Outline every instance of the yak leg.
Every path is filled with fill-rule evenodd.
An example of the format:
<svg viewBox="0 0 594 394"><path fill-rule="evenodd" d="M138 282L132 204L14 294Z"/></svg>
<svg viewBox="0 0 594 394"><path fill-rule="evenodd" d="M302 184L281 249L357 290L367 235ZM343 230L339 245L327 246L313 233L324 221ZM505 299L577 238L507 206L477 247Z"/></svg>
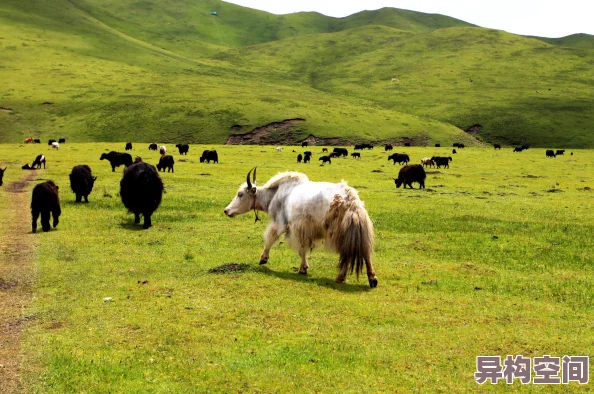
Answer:
<svg viewBox="0 0 594 394"><path fill-rule="evenodd" d="M43 231L46 232L50 231L50 211L49 211L46 210L41 212L41 223Z"/></svg>
<svg viewBox="0 0 594 394"><path fill-rule="evenodd" d="M147 229L151 227L152 225L151 218L151 214L143 213L144 218L144 222L143 229Z"/></svg>
<svg viewBox="0 0 594 394"><path fill-rule="evenodd" d="M33 210L32 211L32 232L35 233L37 228L37 221L39 217L39 211Z"/></svg>
<svg viewBox="0 0 594 394"><path fill-rule="evenodd" d="M134 213L135 217L134 222L135 224L139 224L140 222L140 217L139 213Z"/></svg>
<svg viewBox="0 0 594 394"><path fill-rule="evenodd" d="M265 244L265 248L260 257L260 264L265 264L268 262L270 249L278 240L281 234L276 223L271 222L267 228L264 235Z"/></svg>
<svg viewBox="0 0 594 394"><path fill-rule="evenodd" d="M56 227L59 223L59 217L60 211L56 210L54 210L53 212L52 210L53 223L53 227L56 228Z"/></svg>
<svg viewBox="0 0 594 394"><path fill-rule="evenodd" d="M377 287L378 283L378 281L371 261L365 261L366 264L368 280L369 280L370 287L373 288Z"/></svg>
<svg viewBox="0 0 594 394"><path fill-rule="evenodd" d="M348 271L348 265L346 264L342 267L341 267L339 272L335 280L338 283L343 283L345 282Z"/></svg>
<svg viewBox="0 0 594 394"><path fill-rule="evenodd" d="M88 203L88 195L85 195L84 198L86 203Z"/></svg>
<svg viewBox="0 0 594 394"><path fill-rule="evenodd" d="M306 275L307 275L307 271L309 267L307 260L307 249L304 248L300 249L299 254L301 258L301 265L299 270L299 274Z"/></svg>
<svg viewBox="0 0 594 394"><path fill-rule="evenodd" d="M76 202L81 202L82 195L80 194L76 194Z"/></svg>

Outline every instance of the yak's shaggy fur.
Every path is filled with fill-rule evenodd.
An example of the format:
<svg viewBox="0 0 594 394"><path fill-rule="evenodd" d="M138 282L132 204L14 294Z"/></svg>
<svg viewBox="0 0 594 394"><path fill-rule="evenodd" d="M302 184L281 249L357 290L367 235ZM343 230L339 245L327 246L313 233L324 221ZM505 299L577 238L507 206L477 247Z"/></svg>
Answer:
<svg viewBox="0 0 594 394"><path fill-rule="evenodd" d="M159 162L156 167L157 167L158 171L163 171L167 170L169 172L174 172L174 164L175 162L173 156L169 155L165 155L160 158Z"/></svg>
<svg viewBox="0 0 594 394"><path fill-rule="evenodd" d="M50 230L50 214L53 218L53 225L54 229L58 225L61 212L59 197L58 193L59 187L51 180L39 184L34 187L32 194L31 210L32 214L32 232L35 233L37 228L37 220L41 214L41 223L43 231L46 232Z"/></svg>
<svg viewBox="0 0 594 394"><path fill-rule="evenodd" d="M101 161L105 159L109 161L111 165L113 173L115 172L115 168L123 165L126 167L130 166L133 163L131 154L125 153L121 153L113 151L107 153L103 153L100 158Z"/></svg>
<svg viewBox="0 0 594 394"><path fill-rule="evenodd" d="M86 203L88 203L88 196L92 191L94 183L97 178L92 176L91 168L87 165L79 165L74 167L73 168L71 174L69 175L71 188L76 196L76 202L81 202L83 197L84 197Z"/></svg>
<svg viewBox="0 0 594 394"><path fill-rule="evenodd" d="M157 171L153 165L138 161L128 167L124 172L123 178L120 183L120 194L123 204L129 211L135 215L135 224L140 223L140 213L144 218L144 223L143 228L147 229L152 225L151 216L159 206L161 202L163 191L163 183Z"/></svg>
<svg viewBox="0 0 594 394"><path fill-rule="evenodd" d="M344 282L349 271L359 275L366 265L370 287L376 287L378 282L372 265L373 241L373 225L356 190L349 186L344 182L336 184L324 182L311 182L305 174L294 172L286 172L278 174L272 178L263 186L257 188L254 170L254 178L251 182L249 171L247 182L240 186L236 196L224 211L230 217L245 213L252 209L267 212L271 220L264 235L265 247L260 257L260 265L268 262L270 249L284 233L287 244L297 251L301 258L300 274L307 274L308 267L307 255L316 245L324 243L327 249L337 252L340 256L338 267L339 271L336 281L340 283Z"/></svg>

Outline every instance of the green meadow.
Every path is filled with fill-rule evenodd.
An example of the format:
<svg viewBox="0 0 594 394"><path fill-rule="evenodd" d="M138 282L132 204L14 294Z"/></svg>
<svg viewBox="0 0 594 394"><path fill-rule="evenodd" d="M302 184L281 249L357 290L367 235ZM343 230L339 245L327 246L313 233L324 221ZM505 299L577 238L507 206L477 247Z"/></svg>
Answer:
<svg viewBox="0 0 594 394"><path fill-rule="evenodd" d="M8 166L0 192L0 201L8 202L10 184L30 174L19 167L44 152L48 168L36 171L27 193L39 182L52 178L60 187L62 214L57 230L30 236L36 245L29 261L34 267L32 298L23 315L28 316L22 336L22 392L64 393L149 392L471 392L479 388L473 379L476 355L522 355L527 357L589 355L594 338L591 319L594 293L592 258L594 179L594 152L580 148L554 159L547 159L543 148L513 154L511 147L499 151L483 148L459 149L448 169L427 169L426 190L396 189L392 178L397 176L400 166L387 161L388 154L381 149L361 151L361 160L346 158L319 166L320 146L312 147L312 164L296 164L295 156L306 149L287 146L279 153L269 146L191 145L188 156L180 156L168 146L176 161L174 173L160 173L166 187L162 204L153 216L153 228L142 230L125 210L118 196L122 167L115 171L98 156L109 150L123 151L124 143L66 143L56 152L44 145L0 144L0 167ZM298 276L299 257L282 242L272 249L269 264L258 266L267 218L256 224L252 213L230 219L222 213L250 169L257 165L260 184L282 170L304 171L311 180L338 182L343 179L358 190L374 224L376 242L374 262L380 286L370 290L365 277L348 276L346 284L335 284L337 256L318 249L311 254L309 275ZM76 204L69 187L68 173L77 164L88 164L98 178L88 204ZM406 151L415 164L428 155L451 155L451 148L395 147L395 151ZM132 153L155 165L159 154L147 151L147 143L136 143ZM209 147L219 152L220 164L199 164L199 153ZM490 391L532 391L537 387L486 383ZM554 392L589 390L574 383L545 388ZM30 222L29 206L21 206L21 221ZM8 204L2 203L0 213L6 218ZM221 267L236 263L238 270ZM0 233L0 244L9 235Z"/></svg>
<svg viewBox="0 0 594 394"><path fill-rule="evenodd" d="M298 139L313 134L320 137L339 137L348 142L399 141L405 137L415 139L421 145L474 139L462 131L475 124L482 125L479 142L574 148L594 148L593 121L594 37L582 34L555 39L519 36L439 15L387 8L368 11L337 19L314 13L276 15L215 0L196 1L182 0L30 0L4 0L0 6L0 143L21 143L27 136L47 140L64 137L73 142L160 140L223 144L238 124L243 132L283 119L304 118L307 122L291 131Z"/></svg>

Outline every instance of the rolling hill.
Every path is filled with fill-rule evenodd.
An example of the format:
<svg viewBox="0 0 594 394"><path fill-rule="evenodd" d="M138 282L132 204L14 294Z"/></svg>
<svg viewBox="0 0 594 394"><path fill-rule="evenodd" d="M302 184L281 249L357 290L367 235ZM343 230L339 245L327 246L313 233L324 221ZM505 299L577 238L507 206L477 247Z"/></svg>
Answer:
<svg viewBox="0 0 594 394"><path fill-rule="evenodd" d="M483 126L478 138L488 142L521 143L546 146L593 147L594 135L588 128L593 122L594 51L588 47L588 36L555 41L521 36L485 29L448 17L394 9L368 11L337 19L314 13L301 13L279 16L215 0L197 2L168 0L138 1L92 0L34 0L25 4L16 0L0 3L0 74L5 83L0 95L0 142L16 142L29 135L42 138L64 137L80 141L175 141L223 143L229 135L286 119L301 118L306 120L288 131L294 141L313 134L319 137L339 137L343 142L368 141L402 141L406 138L420 144L462 141L472 144L477 140L461 130L476 123ZM286 137L271 128L277 142Z"/></svg>

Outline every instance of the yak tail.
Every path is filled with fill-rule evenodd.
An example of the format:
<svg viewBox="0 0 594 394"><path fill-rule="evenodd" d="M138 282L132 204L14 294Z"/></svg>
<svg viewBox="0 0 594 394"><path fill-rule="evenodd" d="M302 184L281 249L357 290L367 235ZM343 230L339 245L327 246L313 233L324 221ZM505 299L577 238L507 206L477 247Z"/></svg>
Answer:
<svg viewBox="0 0 594 394"><path fill-rule="evenodd" d="M336 195L330 206L328 218L326 224L330 243L335 251L340 255L338 268L341 271L346 268L350 274L355 272L358 278L364 266L372 267L372 259L374 240L373 225L363 204L355 190L347 186L346 189L346 197Z"/></svg>

